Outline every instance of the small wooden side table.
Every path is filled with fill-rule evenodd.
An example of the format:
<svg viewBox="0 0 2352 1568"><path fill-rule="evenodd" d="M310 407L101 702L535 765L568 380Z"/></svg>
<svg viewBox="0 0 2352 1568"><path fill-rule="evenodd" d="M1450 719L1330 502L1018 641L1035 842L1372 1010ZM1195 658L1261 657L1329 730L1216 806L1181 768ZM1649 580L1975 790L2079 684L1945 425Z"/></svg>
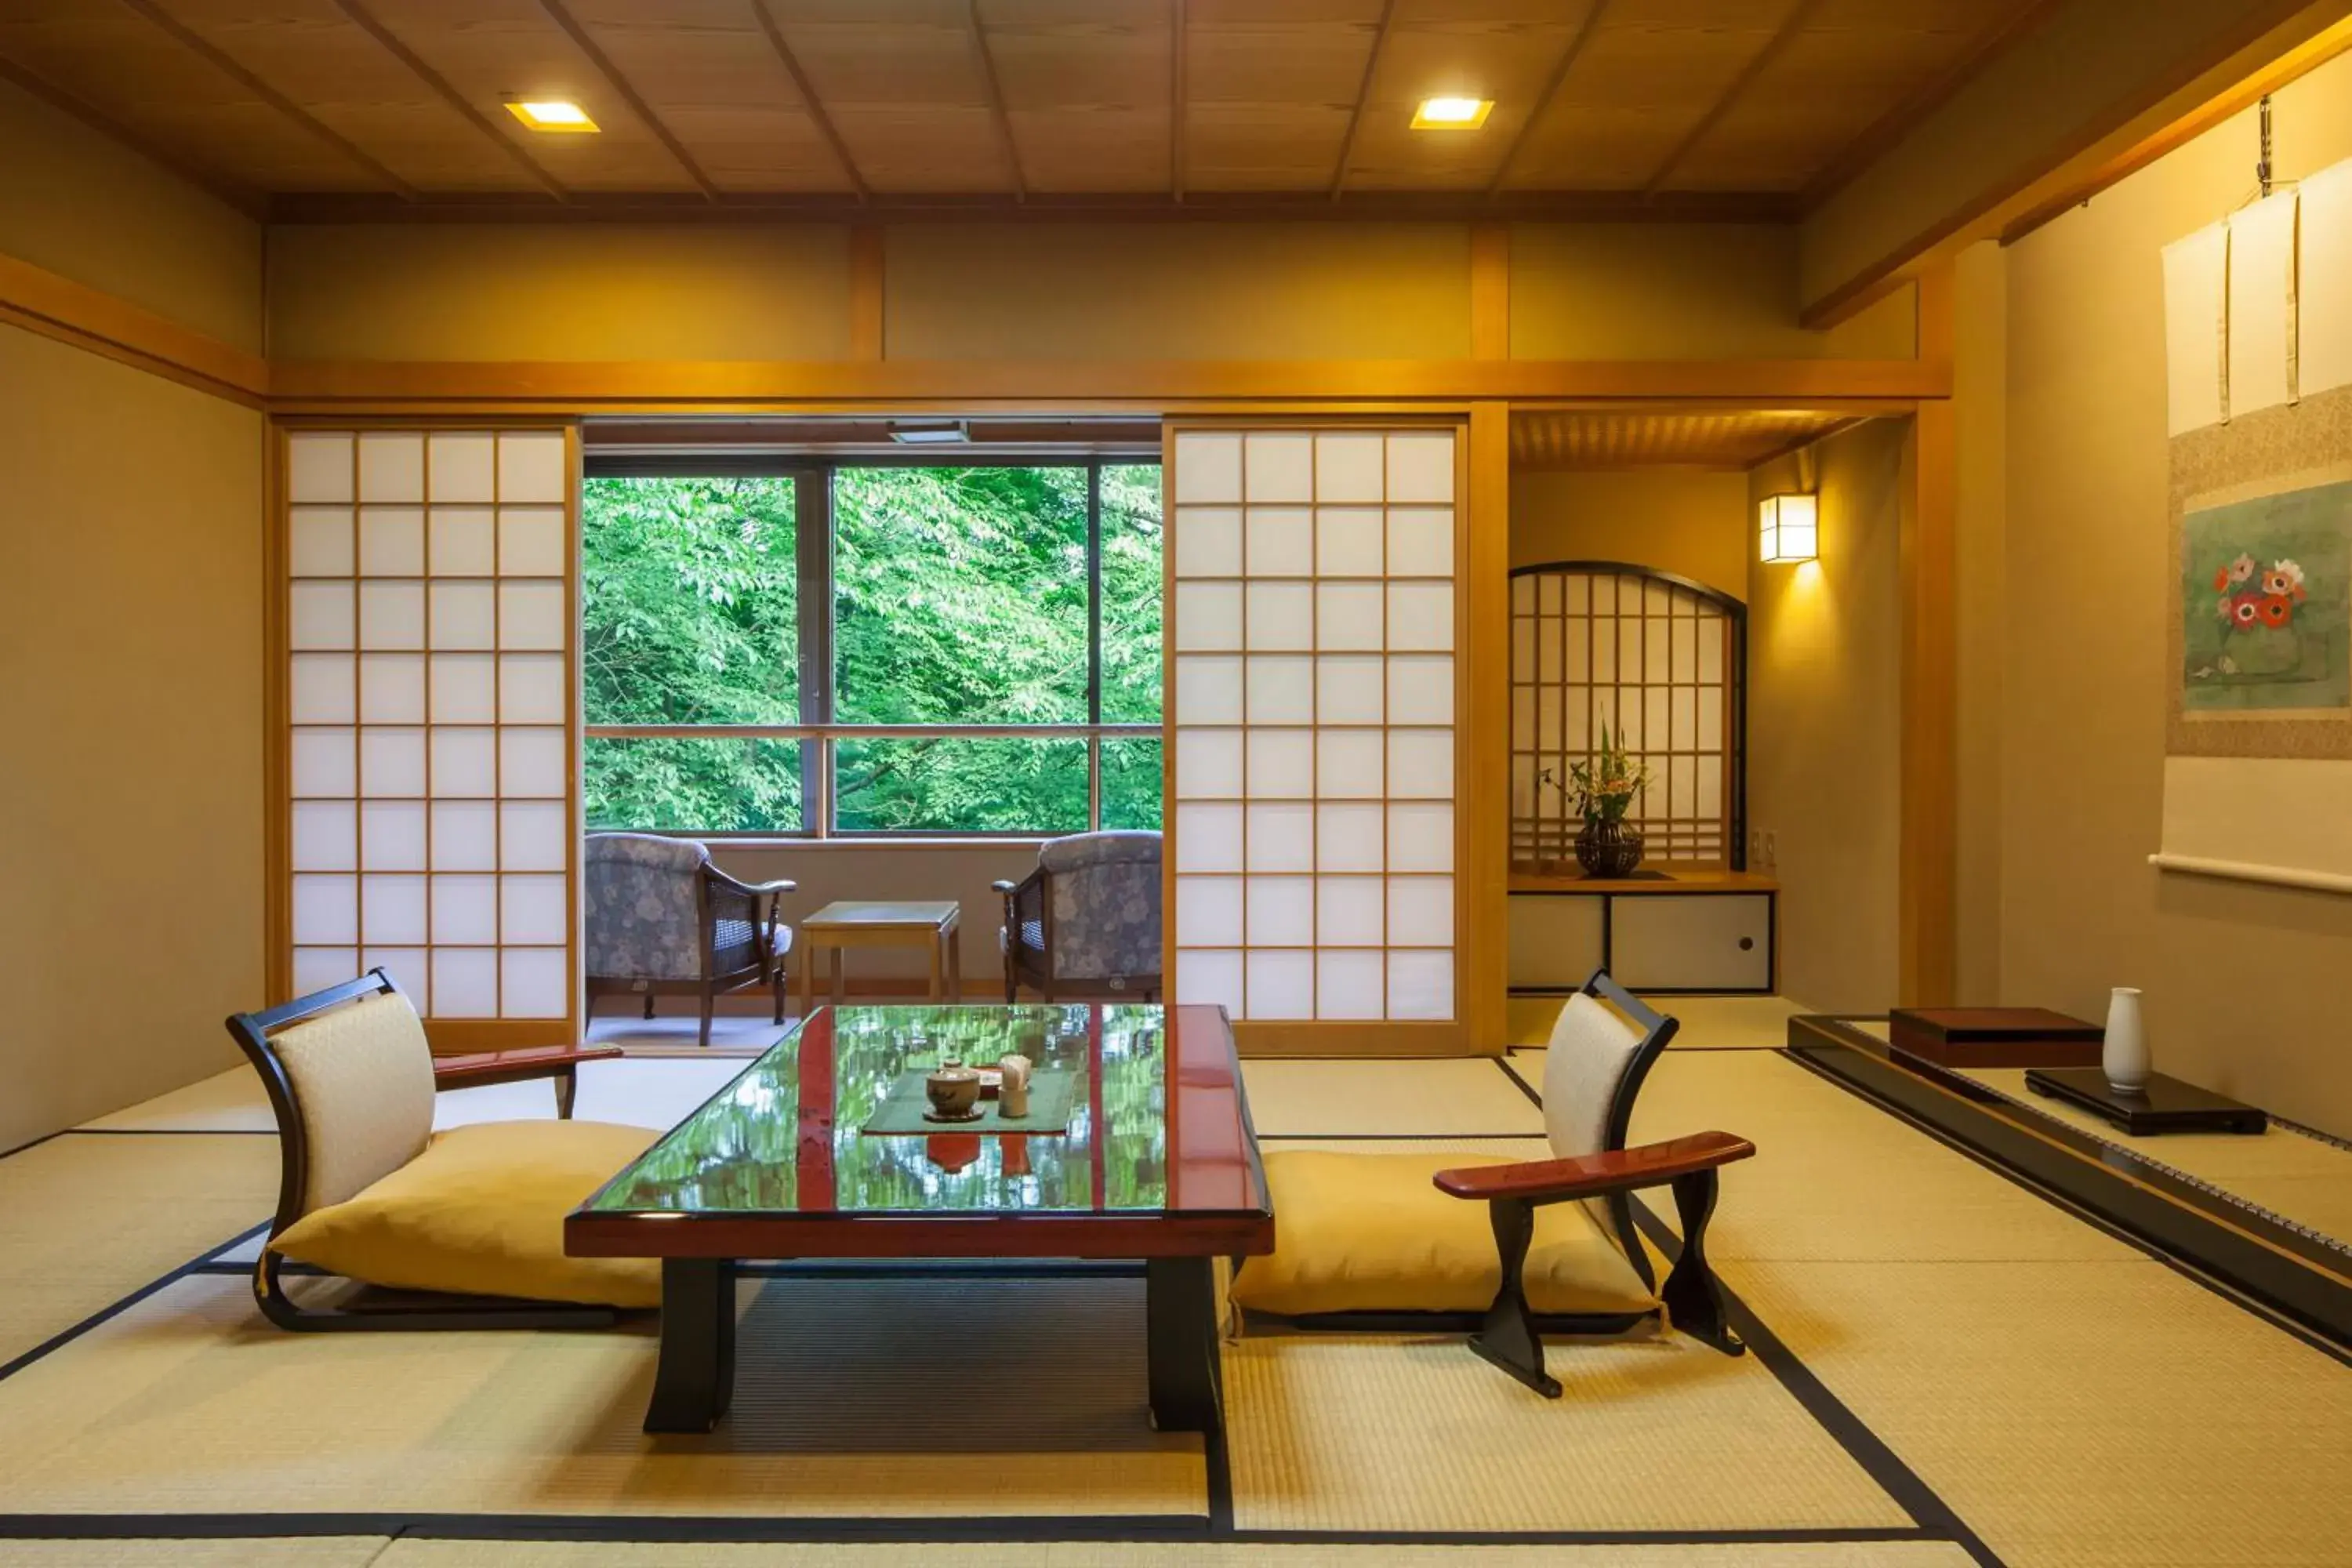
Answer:
<svg viewBox="0 0 2352 1568"><path fill-rule="evenodd" d="M799 921L799 942L803 951L798 983L799 1014L804 1020L813 1011L814 973L819 952L826 953L830 1000L837 1005L843 1001L843 951L853 947L919 947L929 952L929 999L961 1001L959 920L960 903L950 901L833 901Z"/></svg>

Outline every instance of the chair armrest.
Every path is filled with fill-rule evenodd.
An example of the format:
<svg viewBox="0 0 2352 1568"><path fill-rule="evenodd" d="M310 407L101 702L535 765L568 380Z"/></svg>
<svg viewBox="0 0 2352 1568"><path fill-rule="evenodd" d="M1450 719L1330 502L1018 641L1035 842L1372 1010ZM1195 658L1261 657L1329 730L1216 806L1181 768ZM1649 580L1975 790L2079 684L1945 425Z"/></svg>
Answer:
<svg viewBox="0 0 2352 1568"><path fill-rule="evenodd" d="M1550 1201L1600 1195L1665 1184L1682 1177L1751 1157L1756 1150L1748 1141L1723 1131L1707 1131L1625 1150L1570 1159L1451 1169L1436 1173L1433 1184L1451 1196L1481 1201L1509 1199Z"/></svg>
<svg viewBox="0 0 2352 1568"><path fill-rule="evenodd" d="M990 884L992 890L1000 894L1009 896L1018 890L1019 883L1006 879L996 879Z"/></svg>
<svg viewBox="0 0 2352 1568"><path fill-rule="evenodd" d="M434 1063L436 1089L476 1087L555 1076L573 1069L583 1063L618 1058L624 1054L618 1047L542 1047L437 1058Z"/></svg>
<svg viewBox="0 0 2352 1568"><path fill-rule="evenodd" d="M738 892L756 896L793 892L797 890L797 882L789 879L780 879L757 884L748 883L731 876L714 865L707 864L701 868L704 876Z"/></svg>

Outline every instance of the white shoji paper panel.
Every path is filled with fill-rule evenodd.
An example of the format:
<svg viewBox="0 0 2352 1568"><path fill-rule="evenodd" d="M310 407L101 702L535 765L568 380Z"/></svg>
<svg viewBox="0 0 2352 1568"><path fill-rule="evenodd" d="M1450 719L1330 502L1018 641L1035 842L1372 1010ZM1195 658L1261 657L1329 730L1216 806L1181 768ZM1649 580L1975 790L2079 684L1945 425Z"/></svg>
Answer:
<svg viewBox="0 0 2352 1568"><path fill-rule="evenodd" d="M1220 1003L1243 1020L1450 1020L1454 1017L1456 442L1451 430L1181 430L1171 444L1173 846L1177 1000Z"/></svg>
<svg viewBox="0 0 2352 1568"><path fill-rule="evenodd" d="M573 1013L573 692L570 441L562 431L392 430L290 433L286 447L289 682L292 983L308 991L383 963L429 1016L444 1019L564 1019Z"/></svg>

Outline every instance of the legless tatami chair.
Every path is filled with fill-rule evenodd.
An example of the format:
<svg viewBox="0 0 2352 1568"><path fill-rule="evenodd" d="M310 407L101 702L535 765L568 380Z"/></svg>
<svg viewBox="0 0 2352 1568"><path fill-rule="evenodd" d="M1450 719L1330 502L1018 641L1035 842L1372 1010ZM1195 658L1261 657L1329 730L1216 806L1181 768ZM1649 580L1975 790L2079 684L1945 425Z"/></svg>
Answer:
<svg viewBox="0 0 2352 1568"><path fill-rule="evenodd" d="M434 1133L435 1067L420 1020L383 970L260 1013L231 1016L226 1026L261 1077L276 1116L282 1156L278 1206L256 1263L253 1285L261 1311L286 1330L544 1328L607 1324L619 1310L659 1305L660 1274L650 1260L567 1258L562 1246L563 1217L654 1142L656 1131L559 1118L478 1124ZM393 1294L361 1307L307 1306L291 1300L284 1287L289 1261Z"/></svg>
<svg viewBox="0 0 2352 1568"><path fill-rule="evenodd" d="M1705 1234L1717 1200L1717 1169L1755 1152L1747 1140L1714 1131L1629 1149L1624 1144L1636 1094L1677 1026L1597 972L1566 1005L1549 1039L1543 1078L1543 1113L1553 1158L1531 1163L1452 1154L1363 1154L1286 1149L1265 1156L1266 1178L1279 1220L1276 1251L1240 1264L1230 1292L1236 1306L1321 1326L1381 1328L1475 1326L1472 1349L1548 1398L1561 1387L1545 1370L1540 1331L1613 1331L1651 1313L1729 1355L1744 1353L1705 1255ZM1682 1225L1682 1252L1663 1287L1656 1285L1632 1215L1632 1193L1670 1185Z"/></svg>

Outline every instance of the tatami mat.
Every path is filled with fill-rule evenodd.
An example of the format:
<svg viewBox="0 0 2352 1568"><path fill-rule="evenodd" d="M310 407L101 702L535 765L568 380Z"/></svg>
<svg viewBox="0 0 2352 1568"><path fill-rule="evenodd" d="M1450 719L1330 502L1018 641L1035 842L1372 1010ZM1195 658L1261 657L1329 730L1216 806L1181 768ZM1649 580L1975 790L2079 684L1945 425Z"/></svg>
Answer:
<svg viewBox="0 0 2352 1568"><path fill-rule="evenodd" d="M391 1541L383 1535L274 1539L64 1540L0 1540L0 1562L11 1568L362 1568L379 1562Z"/></svg>
<svg viewBox="0 0 2352 1568"><path fill-rule="evenodd" d="M634 1053L658 1055L722 1052L738 1057L756 1056L770 1047L793 1026L796 1017L789 1013L783 1024L773 1023L769 1013L720 1012L714 1016L709 1047L698 1044L699 1016L689 1011L677 1010L680 1005L672 1001L673 1011L646 1021L617 1002L611 1003L586 1025L583 1037L590 1045L617 1045Z"/></svg>
<svg viewBox="0 0 2352 1568"><path fill-rule="evenodd" d="M251 1067L241 1064L189 1085L82 1124L83 1130L113 1131L274 1131L276 1124L260 1079Z"/></svg>
<svg viewBox="0 0 2352 1568"><path fill-rule="evenodd" d="M2352 1371L2148 1258L2105 1262L1968 1263L1736 1263L1727 1271L1747 1300L1804 1362L2009 1562L2143 1568L2150 1564L2342 1564L2352 1532L2352 1491L2343 1485L2345 1457L2352 1454Z"/></svg>
<svg viewBox="0 0 2352 1568"><path fill-rule="evenodd" d="M1406 1059L1257 1058L1244 1061L1243 1071L1254 1122L1261 1138L1343 1135L1399 1136L1487 1134L1541 1135L1541 1113L1490 1058Z"/></svg>
<svg viewBox="0 0 2352 1568"><path fill-rule="evenodd" d="M276 1139L241 1134L154 1136L69 1133L0 1159L0 1364L12 1360L271 1215L280 1168Z"/></svg>
<svg viewBox="0 0 2352 1568"><path fill-rule="evenodd" d="M377 1561L380 1568L894 1568L902 1563L926 1568L1967 1568L1970 1559L1958 1547L1940 1542L1902 1542L1457 1546L1381 1543L1119 1542L758 1545L742 1543L679 1545L429 1541L403 1539ZM42 1568L81 1568L105 1560L88 1556L36 1560Z"/></svg>
<svg viewBox="0 0 2352 1568"><path fill-rule="evenodd" d="M2323 1235L2352 1242L2352 1150L2273 1122L2262 1135L2187 1132L2136 1137L2086 1111L2035 1093L2026 1086L2024 1068L1987 1068L1964 1074L2028 1108L2210 1184Z"/></svg>
<svg viewBox="0 0 2352 1568"><path fill-rule="evenodd" d="M629 1058L588 1062L578 1068L577 1118L668 1129L745 1068L744 1057ZM87 1130L114 1131L275 1131L275 1121L258 1077L250 1067L243 1066L85 1124ZM442 1128L494 1121L552 1117L556 1110L551 1080L530 1079L511 1083L444 1091L436 1099L436 1127Z"/></svg>
<svg viewBox="0 0 2352 1568"><path fill-rule="evenodd" d="M2340 1486L2341 1456L2352 1450L2352 1370L1779 1056L1722 1052L1662 1059L1633 1119L1636 1141L1717 1125L1753 1138L1759 1157L1727 1170L1709 1247L1726 1279L1811 1369L2009 1562L2095 1564L2336 1563L2352 1530L2352 1496Z"/></svg>
<svg viewBox="0 0 2352 1568"><path fill-rule="evenodd" d="M1538 1399L1474 1356L1458 1335L1408 1339L1319 1334L1246 1338L1227 1347L1228 1432L1236 1525L1274 1530L1616 1531L1905 1526L1912 1521L1753 1357L1730 1358L1686 1339L1548 1344L1548 1364L1568 1389L1560 1401Z"/></svg>
<svg viewBox="0 0 2352 1568"><path fill-rule="evenodd" d="M731 1418L711 1437L649 1439L640 1430L656 1350L650 1331L287 1335L258 1321L243 1279L199 1275L180 1281L0 1384L0 1468L7 1511L22 1513L439 1513L891 1518L1013 1514L1201 1517L1206 1510L1206 1470L1198 1437L1151 1432L1144 1403L1140 1280L753 1280L739 1331L739 1379Z"/></svg>
<svg viewBox="0 0 2352 1568"><path fill-rule="evenodd" d="M1656 1010L1677 1019L1681 1026L1670 1048L1775 1048L1785 1045L1787 1019L1815 1010L1779 995L1665 995L1643 998ZM1559 996L1512 996L1507 1008L1508 1042L1517 1053L1543 1047L1567 998Z"/></svg>
<svg viewBox="0 0 2352 1568"><path fill-rule="evenodd" d="M2136 1255L2128 1247L1816 1075L1780 1053L1760 1052L1665 1053L1654 1066L1635 1105L1630 1141L1653 1142L1706 1130L1729 1131L1756 1143L1756 1157L1725 1168L1708 1250L1719 1261L1747 1258L1819 1260L2103 1259ZM1657 1194L1660 1213L1672 1212L1664 1194Z"/></svg>
<svg viewBox="0 0 2352 1568"><path fill-rule="evenodd" d="M575 1118L668 1130L747 1068L744 1058L630 1058L585 1063L579 1068ZM444 1128L483 1121L548 1117L554 1114L553 1085L547 1079L443 1091L436 1099L436 1127Z"/></svg>

